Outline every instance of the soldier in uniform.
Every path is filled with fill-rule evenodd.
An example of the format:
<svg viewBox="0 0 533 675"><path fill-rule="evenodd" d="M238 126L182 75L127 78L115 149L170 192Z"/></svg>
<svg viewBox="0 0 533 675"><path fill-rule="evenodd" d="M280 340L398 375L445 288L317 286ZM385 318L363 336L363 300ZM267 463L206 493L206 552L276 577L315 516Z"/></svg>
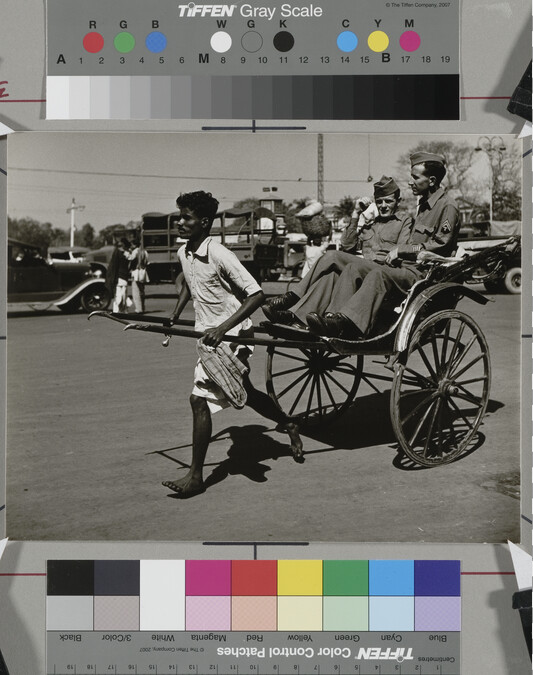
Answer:
<svg viewBox="0 0 533 675"><path fill-rule="evenodd" d="M419 198L416 217L407 242L398 244L387 254L384 265L374 265L363 268L356 261L346 266L336 283L334 294L326 315L320 318L320 322L309 320L311 330L321 335L335 336L351 340L364 339L373 326L384 298L395 289L404 295L425 273L417 263L417 256L422 251L429 251L444 256L452 255L456 247L460 224L458 208L455 202L440 185L446 173L444 158L437 153L417 152L411 156L411 177L409 185L414 195Z"/></svg>
<svg viewBox="0 0 533 675"><path fill-rule="evenodd" d="M387 255L395 246L404 244L408 241L413 220L411 216L397 211L401 200L399 188L394 179L383 175L380 180L374 184L374 198L378 211L378 215L373 222L364 226L358 234L356 245L363 257L352 257L345 261L347 254L343 252L333 252L330 257L331 263L320 272L318 264L314 271L315 280L310 286L308 290L290 310L269 312L271 320L277 323L305 327L307 321L310 326L320 320L320 315L328 310L340 272L346 264L352 264L366 270L370 270L377 264L383 264Z"/></svg>

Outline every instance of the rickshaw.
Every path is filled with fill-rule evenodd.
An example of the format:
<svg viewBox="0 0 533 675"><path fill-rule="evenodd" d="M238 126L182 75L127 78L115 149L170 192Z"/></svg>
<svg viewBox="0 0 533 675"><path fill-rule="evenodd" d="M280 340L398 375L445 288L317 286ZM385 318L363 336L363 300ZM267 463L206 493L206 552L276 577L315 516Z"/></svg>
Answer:
<svg viewBox="0 0 533 675"><path fill-rule="evenodd" d="M512 237L504 242L459 260L439 257L426 251L421 262L428 271L397 304L396 297L380 310L380 321L367 339L356 341L315 336L304 330L264 322L255 329L253 337L226 336L224 340L242 344L266 346L266 390L279 408L290 418L298 420L302 428L331 423L350 408L363 381L377 392L376 381L390 382L390 420L400 449L413 464L429 468L453 462L472 449L489 402L491 367L487 341L479 325L466 313L455 308L464 297L483 305L490 299L465 283L476 269L496 270L507 260L519 255L520 237ZM151 316L142 317L101 311L90 314L112 319L124 324L124 329L154 332L165 336L163 344L167 346L171 336L200 338L202 334L193 330L194 321L180 320L171 325L169 319ZM386 373L380 374L363 370L365 357L383 356Z"/></svg>

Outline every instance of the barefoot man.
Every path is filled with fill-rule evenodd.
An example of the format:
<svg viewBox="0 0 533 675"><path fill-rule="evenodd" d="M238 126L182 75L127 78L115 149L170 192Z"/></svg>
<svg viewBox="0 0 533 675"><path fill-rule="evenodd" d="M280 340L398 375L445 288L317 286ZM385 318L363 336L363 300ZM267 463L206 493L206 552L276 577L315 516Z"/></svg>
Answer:
<svg viewBox="0 0 533 675"><path fill-rule="evenodd" d="M186 280L170 320L176 320L192 296L195 313L195 330L203 333L202 343L209 348L218 348L224 335L251 335L252 325L249 317L264 303L265 297L259 285L232 252L210 236L210 230L218 208L218 201L209 193L198 191L180 195L176 201L180 214L178 228L180 236L189 241L177 252ZM212 414L231 405L226 392L209 376L199 358L194 373L194 384L190 400L193 417L192 461L189 472L181 479L162 482L164 486L174 491L182 498L188 498L205 491L203 476L203 467L212 432ZM255 389L248 378L248 358L254 348L228 343L240 363L246 366L242 375L242 386L246 394L246 403L257 412L279 424L277 430L287 433L290 437L292 454L296 461L303 461L303 452L298 425L288 420L268 395Z"/></svg>

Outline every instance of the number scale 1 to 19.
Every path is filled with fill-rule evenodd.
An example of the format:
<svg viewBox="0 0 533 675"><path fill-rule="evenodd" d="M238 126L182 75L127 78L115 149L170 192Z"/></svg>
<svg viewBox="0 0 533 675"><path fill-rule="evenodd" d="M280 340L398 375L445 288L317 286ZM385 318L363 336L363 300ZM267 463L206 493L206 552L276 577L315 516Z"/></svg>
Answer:
<svg viewBox="0 0 533 675"><path fill-rule="evenodd" d="M321 632L305 633L170 632L166 633L136 632L73 632L47 631L47 675L408 675L460 675L460 632L427 633L423 632L400 632L390 633L372 632L350 633Z"/></svg>

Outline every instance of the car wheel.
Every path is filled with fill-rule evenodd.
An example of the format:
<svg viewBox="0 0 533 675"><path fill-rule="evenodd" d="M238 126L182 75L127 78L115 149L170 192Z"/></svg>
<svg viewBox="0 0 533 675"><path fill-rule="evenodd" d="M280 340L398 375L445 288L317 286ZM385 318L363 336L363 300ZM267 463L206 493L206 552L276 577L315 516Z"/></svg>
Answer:
<svg viewBox="0 0 533 675"><path fill-rule="evenodd" d="M68 314L74 313L78 311L80 307L80 298L76 297L66 303L58 306L61 311Z"/></svg>
<svg viewBox="0 0 533 675"><path fill-rule="evenodd" d="M492 293L496 293L502 290L502 279L491 279L483 282L485 288L487 292Z"/></svg>
<svg viewBox="0 0 533 675"><path fill-rule="evenodd" d="M513 267L508 270L505 275L503 282L505 289L508 293L515 294L521 294L521 267Z"/></svg>
<svg viewBox="0 0 533 675"><path fill-rule="evenodd" d="M93 285L83 291L81 298L81 305L84 311L89 313L95 311L105 310L109 306L111 299L111 295L107 287L103 284L96 285Z"/></svg>

